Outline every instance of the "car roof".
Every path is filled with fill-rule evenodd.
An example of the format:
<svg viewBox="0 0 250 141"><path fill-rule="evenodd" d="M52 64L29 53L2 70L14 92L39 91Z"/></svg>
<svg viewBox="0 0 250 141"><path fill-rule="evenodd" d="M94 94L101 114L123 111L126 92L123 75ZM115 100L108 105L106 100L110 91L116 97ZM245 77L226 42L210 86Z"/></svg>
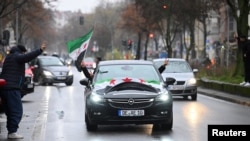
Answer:
<svg viewBox="0 0 250 141"><path fill-rule="evenodd" d="M98 64L101 65L112 65L127 64L133 64L144 65L142 64L149 65L153 65L153 62L152 61L140 60L109 60L105 61L102 61Z"/></svg>
<svg viewBox="0 0 250 141"><path fill-rule="evenodd" d="M168 59L170 61L187 61L185 59L181 58L159 58L157 59L153 59L153 62L160 61L165 61L163 60Z"/></svg>
<svg viewBox="0 0 250 141"><path fill-rule="evenodd" d="M43 56L39 56L36 58L57 58L60 59L58 57L54 56L47 56L41 55Z"/></svg>

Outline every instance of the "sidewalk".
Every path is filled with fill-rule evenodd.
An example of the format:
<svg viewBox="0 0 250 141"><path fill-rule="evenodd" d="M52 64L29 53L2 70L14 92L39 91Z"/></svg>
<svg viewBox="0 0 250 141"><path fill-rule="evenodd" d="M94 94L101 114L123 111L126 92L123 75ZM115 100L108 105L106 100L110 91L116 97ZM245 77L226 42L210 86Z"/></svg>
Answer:
<svg viewBox="0 0 250 141"><path fill-rule="evenodd" d="M235 95L223 92L210 89L200 86L199 86L197 91L198 91L199 94L201 94L213 97L224 100L240 104L247 106L249 106L250 108L250 98L246 97L240 96Z"/></svg>

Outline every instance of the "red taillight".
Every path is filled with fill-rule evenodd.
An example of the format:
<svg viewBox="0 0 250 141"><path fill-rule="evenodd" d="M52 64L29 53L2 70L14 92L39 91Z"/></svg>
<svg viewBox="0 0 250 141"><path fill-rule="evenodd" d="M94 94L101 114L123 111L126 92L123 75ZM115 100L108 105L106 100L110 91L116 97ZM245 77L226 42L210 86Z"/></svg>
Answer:
<svg viewBox="0 0 250 141"><path fill-rule="evenodd" d="M6 82L4 79L0 79L0 87L3 86L5 86Z"/></svg>

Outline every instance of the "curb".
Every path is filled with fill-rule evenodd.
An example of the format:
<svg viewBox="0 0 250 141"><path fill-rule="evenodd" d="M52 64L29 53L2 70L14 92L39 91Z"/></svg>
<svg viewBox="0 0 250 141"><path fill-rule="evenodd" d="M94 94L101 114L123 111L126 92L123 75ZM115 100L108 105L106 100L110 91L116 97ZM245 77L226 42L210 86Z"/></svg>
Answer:
<svg viewBox="0 0 250 141"><path fill-rule="evenodd" d="M250 100L249 102L246 97L246 100L241 100L245 98L244 97L240 97L236 98L231 96L231 94L223 93L225 94L218 94L223 92L218 92L217 90L217 92L213 90L211 90L205 91L207 90L202 90L198 88L198 93L204 95L216 98L227 101L239 104L250 107ZM207 92L209 91L210 91L211 92Z"/></svg>

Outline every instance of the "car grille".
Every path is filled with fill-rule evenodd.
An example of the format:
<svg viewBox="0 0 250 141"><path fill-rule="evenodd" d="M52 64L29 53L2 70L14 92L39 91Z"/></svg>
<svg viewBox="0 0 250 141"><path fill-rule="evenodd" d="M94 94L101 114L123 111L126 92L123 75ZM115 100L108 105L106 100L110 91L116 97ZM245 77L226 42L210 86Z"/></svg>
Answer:
<svg viewBox="0 0 250 141"><path fill-rule="evenodd" d="M56 71L58 72L54 72L53 71L54 75L59 76L65 76L69 73L66 71Z"/></svg>
<svg viewBox="0 0 250 141"><path fill-rule="evenodd" d="M111 107L123 109L137 109L150 107L153 103L154 99L152 98L144 99L146 98L141 99L143 98L130 99L128 98L126 99L108 99L109 104Z"/></svg>
<svg viewBox="0 0 250 141"><path fill-rule="evenodd" d="M185 81L177 81L177 84L175 85L184 85L185 83Z"/></svg>

